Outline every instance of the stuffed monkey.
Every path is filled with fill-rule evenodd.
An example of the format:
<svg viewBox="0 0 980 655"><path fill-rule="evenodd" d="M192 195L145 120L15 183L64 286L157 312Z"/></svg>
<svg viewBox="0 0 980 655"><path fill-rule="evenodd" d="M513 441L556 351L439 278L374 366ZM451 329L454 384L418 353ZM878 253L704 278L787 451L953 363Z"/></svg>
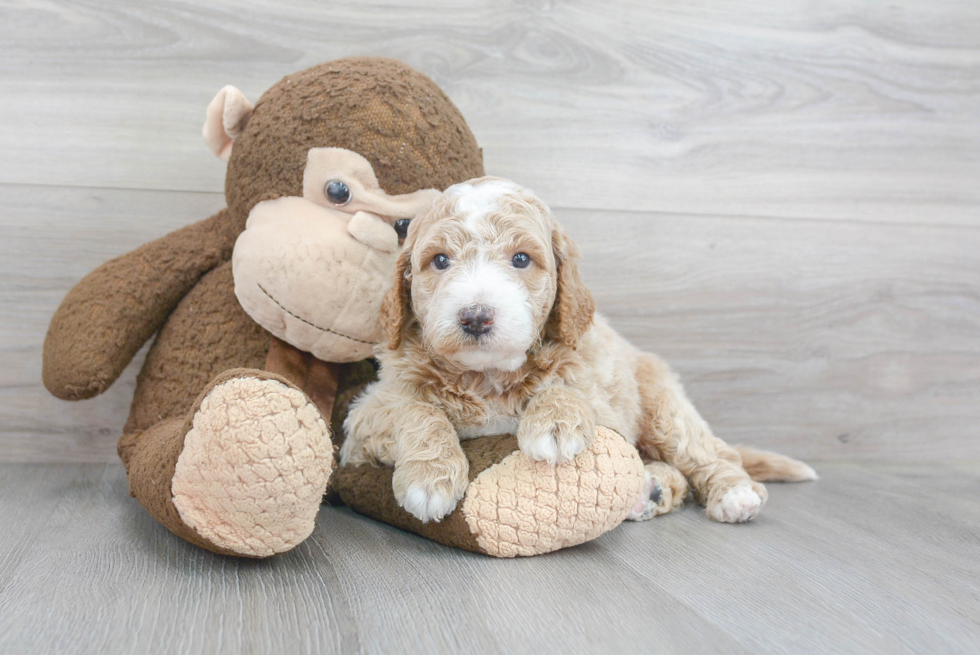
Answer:
<svg viewBox="0 0 980 655"><path fill-rule="evenodd" d="M381 335L378 313L408 221L445 187L483 174L482 153L457 108L431 80L397 61L375 58L352 58L319 65L284 78L252 105L235 87L224 87L209 106L203 134L212 151L227 162L226 209L100 266L71 290L53 317L44 345L43 380L56 397L75 401L96 396L110 386L145 342L154 335L117 450L126 467L131 493L158 521L180 537L216 553L261 558L288 551L309 536L328 484L352 509L447 544L498 556L531 555L587 541L617 525L627 515L643 484L642 465L634 450L614 433L601 432L591 450L561 468L528 461L510 436L486 438L467 443L472 481L464 502L442 522L423 525L398 506L390 489L391 470L366 466L334 473L334 451L347 402L375 373L369 358Z"/></svg>

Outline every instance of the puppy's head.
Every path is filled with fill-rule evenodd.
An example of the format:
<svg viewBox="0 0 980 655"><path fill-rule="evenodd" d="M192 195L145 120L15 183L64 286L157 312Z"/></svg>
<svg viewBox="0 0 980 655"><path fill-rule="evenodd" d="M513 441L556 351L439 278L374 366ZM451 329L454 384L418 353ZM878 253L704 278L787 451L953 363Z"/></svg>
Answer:
<svg viewBox="0 0 980 655"><path fill-rule="evenodd" d="M394 285L385 298L381 316L390 350L398 347L406 329L418 328L426 349L469 370L515 370L525 362L529 348L542 339L558 340L573 348L591 323L594 311L592 297L581 281L575 261L579 250L558 225L548 207L527 190L507 180L486 177L450 187L434 205L411 223L404 249L398 258Z"/></svg>

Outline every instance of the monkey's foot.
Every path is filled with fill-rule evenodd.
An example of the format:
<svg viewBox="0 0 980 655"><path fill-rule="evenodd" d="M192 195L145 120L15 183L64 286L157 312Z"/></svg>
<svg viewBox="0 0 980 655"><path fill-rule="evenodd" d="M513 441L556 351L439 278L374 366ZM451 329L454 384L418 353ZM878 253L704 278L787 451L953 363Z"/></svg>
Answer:
<svg viewBox="0 0 980 655"><path fill-rule="evenodd" d="M183 522L219 550L252 557L266 557L292 549L310 535L333 467L332 447L328 427L317 409L301 391L273 379L241 377L218 383L206 393L194 415L175 468L171 487L173 502Z"/></svg>

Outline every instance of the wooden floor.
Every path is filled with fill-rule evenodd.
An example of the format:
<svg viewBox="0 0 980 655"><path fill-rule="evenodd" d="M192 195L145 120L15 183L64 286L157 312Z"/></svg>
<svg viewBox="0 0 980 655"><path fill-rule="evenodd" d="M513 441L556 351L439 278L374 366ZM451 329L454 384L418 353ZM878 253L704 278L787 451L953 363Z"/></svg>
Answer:
<svg viewBox="0 0 980 655"><path fill-rule="evenodd" d="M21 0L0 3L0 463L0 653L31 652L603 652L980 653L980 175L980 4L974 0L521 1L479 0L208 1ZM552 205L586 255L582 270L601 310L636 344L664 355L681 373L690 394L721 437L806 458L824 474L815 484L775 487L761 520L739 528L710 524L693 509L642 525L629 525L577 549L531 560L495 561L443 548L334 508L324 508L315 536L293 554L263 564L220 559L176 541L130 501L114 451L142 355L104 396L77 405L56 401L40 385L40 352L47 321L68 289L99 263L222 208L224 168L199 138L206 105L220 87L234 83L254 101L280 77L321 61L363 53L399 58L433 77L463 111L484 151L487 171L529 185Z"/></svg>
<svg viewBox="0 0 980 655"><path fill-rule="evenodd" d="M337 508L323 508L314 535L294 551L268 562L243 561L202 552L167 533L127 497L121 465L0 465L0 653L269 653L332 652L399 653L748 653L980 653L980 559L976 556L980 535L980 464L952 466L825 463L818 484L772 486L770 505L755 523L737 526L713 524L693 507L646 523L624 525L591 543L547 556L503 561L449 549Z"/></svg>

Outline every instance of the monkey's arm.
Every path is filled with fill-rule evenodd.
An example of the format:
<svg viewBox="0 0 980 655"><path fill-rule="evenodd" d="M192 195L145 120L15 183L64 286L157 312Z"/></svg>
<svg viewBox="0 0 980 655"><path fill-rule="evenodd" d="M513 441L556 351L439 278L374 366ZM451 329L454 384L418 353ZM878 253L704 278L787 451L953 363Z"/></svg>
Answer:
<svg viewBox="0 0 980 655"><path fill-rule="evenodd" d="M196 283L202 275L230 257L237 236L225 209L209 218L180 229L100 266L85 277L68 293L52 319L44 342L42 375L45 386L55 396L68 400L90 398L103 392L114 382L142 345L159 329L178 302Z"/></svg>

